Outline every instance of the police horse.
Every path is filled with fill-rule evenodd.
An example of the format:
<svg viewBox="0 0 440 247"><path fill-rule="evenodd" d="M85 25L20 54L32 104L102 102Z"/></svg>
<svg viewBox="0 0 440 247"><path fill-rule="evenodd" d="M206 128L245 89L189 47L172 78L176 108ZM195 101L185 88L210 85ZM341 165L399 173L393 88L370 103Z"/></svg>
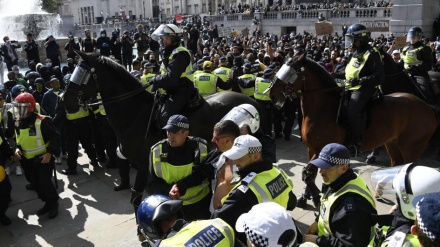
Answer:
<svg viewBox="0 0 440 247"><path fill-rule="evenodd" d="M321 66L304 55L294 57L282 66L271 86L270 95L272 102L277 105L282 105L287 97L294 92L300 92L303 115L303 122L301 130L303 141L307 146L309 159L316 159L320 151L326 144L335 142L347 145L349 134L344 126L336 120L340 110L341 94L343 88L338 86L332 76ZM384 145L391 160L391 165L403 164L415 161L426 146L438 125L436 114L432 107L413 95L405 93L394 93L383 97L383 101L370 104L367 111L368 119L361 151L365 152ZM317 172L317 167L308 164L303 173L303 179L306 183L306 189L305 198L319 195L319 191L314 182Z"/></svg>

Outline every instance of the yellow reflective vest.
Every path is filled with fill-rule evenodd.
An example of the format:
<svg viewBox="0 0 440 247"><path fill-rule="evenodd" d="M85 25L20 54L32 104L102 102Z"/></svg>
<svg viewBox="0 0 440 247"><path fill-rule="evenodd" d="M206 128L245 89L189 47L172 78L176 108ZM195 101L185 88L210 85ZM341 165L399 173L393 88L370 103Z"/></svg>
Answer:
<svg viewBox="0 0 440 247"><path fill-rule="evenodd" d="M69 120L74 120L86 117L90 114L88 110L83 107L80 106L78 111L75 113L66 113L66 118Z"/></svg>
<svg viewBox="0 0 440 247"><path fill-rule="evenodd" d="M227 77L231 70L230 68L224 67L219 67L213 71L213 73L225 82L227 81L228 77ZM231 91L232 89L225 90L218 88L217 89L218 92L227 91Z"/></svg>
<svg viewBox="0 0 440 247"><path fill-rule="evenodd" d="M153 146L151 152L153 165L153 169L156 176L163 179L167 184L171 185L192 174L193 168L195 166L194 162L184 165L174 165L162 160L162 156L167 154L163 154L163 145L170 145L165 142L160 142ZM206 180L201 184L187 189L186 194L181 195L180 199L183 200L183 205L193 204L203 199L203 198L210 193L209 182L210 181ZM200 162L207 155L208 151L208 147L204 143L196 141L192 137L188 137L187 143L184 145L193 145L194 142L197 142L198 147L200 155Z"/></svg>
<svg viewBox="0 0 440 247"><path fill-rule="evenodd" d="M16 141L17 145L21 147L21 151L24 157L31 159L37 156L45 154L47 152L46 148L47 148L50 142L45 143L41 130L41 123L45 116L38 115L35 122L35 130L31 130L31 128L21 129L20 128L19 133L16 133ZM31 132L35 131L35 133Z"/></svg>
<svg viewBox="0 0 440 247"><path fill-rule="evenodd" d="M257 76L255 83L255 87L254 98L257 100L266 101L270 101L270 91L269 91L265 93L263 92L270 86L271 82L271 80L266 78L258 77Z"/></svg>
<svg viewBox="0 0 440 247"><path fill-rule="evenodd" d="M408 234L398 231L397 230L394 234L385 239L382 243L378 243L381 247L396 246L415 247L419 247L419 241L417 236L416 235ZM389 226L383 226L381 227L382 231L382 236L386 236L389 229ZM375 242L375 238L373 238L370 242L368 246L369 247L374 247L375 245L374 240ZM405 238L401 237L405 235ZM374 236L377 237L377 235Z"/></svg>
<svg viewBox="0 0 440 247"><path fill-rule="evenodd" d="M221 247L229 247L234 246L235 241L234 237L235 237L233 228L220 218L215 219L194 221L183 227L180 231L170 238L165 239L160 242L159 246L164 247L186 246L190 246Z"/></svg>
<svg viewBox="0 0 440 247"><path fill-rule="evenodd" d="M287 175L284 171L273 166L272 169L259 173L251 172L244 178L234 187L232 191L239 189L242 191L246 191L247 189L251 189L256 196L259 203L268 202L275 202L282 206L286 209L289 199L289 194L293 188L293 182ZM222 200L222 205L229 195L227 195Z"/></svg>
<svg viewBox="0 0 440 247"><path fill-rule="evenodd" d="M370 54L371 54L370 50L367 50L360 59L358 58L352 57L345 70L345 75L346 81L347 81L354 78L360 79L359 78L360 73L365 65L366 61L367 61ZM350 90L357 90L362 86L360 85L352 86L348 84L346 84L347 89ZM373 52L378 52L376 48L373 48Z"/></svg>
<svg viewBox="0 0 440 247"><path fill-rule="evenodd" d="M402 61L404 62L404 68L406 69L410 69L410 67L415 66L421 65L423 62L423 61L418 59L417 57L417 53L421 52L424 47L424 45L421 45L421 46L414 49L409 49L409 46L405 47L402 51L401 56Z"/></svg>
<svg viewBox="0 0 440 247"><path fill-rule="evenodd" d="M206 72L202 72L195 75L194 76L194 84L196 88L197 86L200 95L204 98L215 93L216 93L217 77L217 76L211 73Z"/></svg>
<svg viewBox="0 0 440 247"><path fill-rule="evenodd" d="M186 77L191 81L193 81L193 74L192 67L192 63L190 60L190 62L183 73L181 74L180 78ZM191 54L189 51L189 50L182 46L178 46L177 48L172 51L170 57L169 55L169 60L170 64L173 60L174 59L174 55L182 51L187 52L188 52L191 58ZM162 64L160 70L162 74L165 74L167 71L163 63Z"/></svg>
<svg viewBox="0 0 440 247"><path fill-rule="evenodd" d="M245 88L244 88L239 85L241 92L242 93L247 96L252 97L254 96L255 87ZM254 80L256 78L255 75L251 74L245 74L237 78L244 80Z"/></svg>
<svg viewBox="0 0 440 247"><path fill-rule="evenodd" d="M322 198L321 201L320 214L318 222L318 236L327 236L329 235L334 236L332 231L330 227L330 214L331 214L330 210L334 202L341 196L347 193L355 193L363 197L375 208L375 202L371 193L364 181L357 175L357 178L350 181L340 189L326 198Z"/></svg>

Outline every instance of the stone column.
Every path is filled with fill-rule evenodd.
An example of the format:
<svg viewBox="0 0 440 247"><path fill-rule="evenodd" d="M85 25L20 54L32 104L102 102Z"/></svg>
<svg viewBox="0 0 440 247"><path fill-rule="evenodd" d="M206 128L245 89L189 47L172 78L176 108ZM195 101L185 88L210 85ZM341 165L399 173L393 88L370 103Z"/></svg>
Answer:
<svg viewBox="0 0 440 247"><path fill-rule="evenodd" d="M440 7L439 1L433 0L394 0L393 2L392 17L390 23L390 31L396 36L401 36L408 32L409 29L414 26L418 26L421 27L424 33L425 37L432 39L433 30L432 26L435 19L439 17Z"/></svg>

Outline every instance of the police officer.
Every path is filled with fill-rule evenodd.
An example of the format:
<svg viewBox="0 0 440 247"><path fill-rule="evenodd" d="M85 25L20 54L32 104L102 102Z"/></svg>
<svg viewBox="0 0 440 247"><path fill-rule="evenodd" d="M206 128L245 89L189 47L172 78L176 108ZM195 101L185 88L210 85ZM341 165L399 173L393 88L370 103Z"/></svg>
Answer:
<svg viewBox="0 0 440 247"><path fill-rule="evenodd" d="M228 76L231 72L230 73L231 69L228 66L228 61L226 57L220 57L219 62L219 67L214 70L213 73L214 74L220 78L225 82L227 82ZM224 90L217 88L217 91L222 92L220 91L224 91ZM231 90L226 90L229 91Z"/></svg>
<svg viewBox="0 0 440 247"><path fill-rule="evenodd" d="M296 203L296 198L292 191L293 184L289 177L282 171L273 166L271 162L263 160L261 156L262 145L255 137L248 135L241 135L235 139L233 147L222 154L233 162L238 170L239 177L231 181L236 185L228 195L222 199L222 207L214 211L212 218L221 218L230 225L234 225L240 215L247 212L255 205L259 203L272 201L277 203L289 210L293 210ZM246 238L245 234L238 234L237 237L242 243L246 242Z"/></svg>
<svg viewBox="0 0 440 247"><path fill-rule="evenodd" d="M155 242L153 246L198 246L200 245L216 247L229 247L234 246L234 231L230 225L220 219L200 220L191 222L185 221L182 217L181 209L183 204L182 200L175 200L163 195L153 195L144 199L138 210L137 218L141 229L150 243Z"/></svg>
<svg viewBox="0 0 440 247"><path fill-rule="evenodd" d="M270 135L271 135L272 129L272 117L271 119L272 111L272 103L269 95L270 91L265 92L269 87L271 83L274 76L274 72L272 69L268 68L266 69L265 69L263 73L263 77L257 77L255 81L255 88L254 97L257 102L262 105L266 113L266 116L268 116L267 121L264 122L262 128L264 133Z"/></svg>
<svg viewBox="0 0 440 247"><path fill-rule="evenodd" d="M411 229L411 233L417 236L420 246L421 247L440 246L440 226L438 223L440 220L440 193L431 193L421 196L412 201L414 205L415 203L417 217L415 222Z"/></svg>
<svg viewBox="0 0 440 247"><path fill-rule="evenodd" d="M351 144L349 150L353 157L359 155L363 139L363 134L366 127L366 122L363 117L363 112L367 104L377 89L376 86L380 85L384 80L384 73L380 53L368 44L370 39L367 29L363 24L353 24L349 28L345 37L345 48L354 50L354 53L350 61L345 70L346 88L351 91L351 96L347 112L348 122L352 138Z"/></svg>
<svg viewBox="0 0 440 247"><path fill-rule="evenodd" d="M90 53L94 53L96 48L96 40L92 37L91 36L91 31L88 29L86 29L85 32L85 36L86 36L81 42L81 50L84 52Z"/></svg>
<svg viewBox="0 0 440 247"><path fill-rule="evenodd" d="M416 84L416 95L420 95L422 99L428 103L434 103L434 96L431 89L430 84L430 78L427 72L432 69L433 63L432 49L427 45L422 42L422 38L423 34L421 28L416 26L411 28L408 33L406 42L409 42L409 44L403 48L401 54L401 58L404 63L404 69L409 72L411 76L415 78Z"/></svg>
<svg viewBox="0 0 440 247"><path fill-rule="evenodd" d="M143 67L143 74L141 77L141 83L144 84L149 84L149 81L157 75L154 72L153 74L154 65L150 63L145 63ZM147 91L152 92L153 86L151 85L146 88Z"/></svg>
<svg viewBox="0 0 440 247"><path fill-rule="evenodd" d="M58 202L59 196L51 179L54 169L54 159L53 154L60 154L60 135L50 118L36 113L36 105L35 100L31 94L27 93L22 93L15 98L14 107L14 114L18 122L16 130L16 141L17 145L16 154L21 161L26 176L37 193L39 198L46 204L38 211L36 215L41 216L48 213L50 220L58 216Z"/></svg>
<svg viewBox="0 0 440 247"><path fill-rule="evenodd" d="M183 210L186 220L205 219L209 218L210 214L209 209L210 200L212 195L210 187L209 181L199 174L204 168L201 162L208 152L208 146L205 140L195 137L189 137L189 121L184 115L172 115L163 129L167 131L167 139L160 141L151 148L150 155L150 173L147 191L150 194L165 194L174 199L183 199Z"/></svg>
<svg viewBox="0 0 440 247"><path fill-rule="evenodd" d="M377 199L383 201L389 201L397 199L397 207L393 214L392 221L385 225L380 229L376 231L374 242L375 246L403 246L414 247L419 246L417 236L411 234L411 228L417 216L415 204L420 196L430 193L440 192L440 172L434 168L418 165L414 163L410 163L405 165L391 168L386 168L375 171L371 174L372 181ZM373 247L373 242L369 244Z"/></svg>
<svg viewBox="0 0 440 247"><path fill-rule="evenodd" d="M331 143L324 146L317 159L310 161L311 164L319 168L324 184L328 186L322 198L319 212L318 221L312 224L307 231L303 241L314 243L320 246L367 246L370 240L372 227L375 223L371 218L371 214L377 214L375 203L372 195L366 184L350 167L350 154L348 150L345 146L335 143Z"/></svg>
<svg viewBox="0 0 440 247"><path fill-rule="evenodd" d="M203 64L203 72L198 74L194 75L194 84L198 89L200 95L204 98L217 92L217 87L221 88L219 89L227 90L231 88L230 84L227 83L220 78L215 75L216 74L211 73L213 65L211 61L204 61Z"/></svg>
<svg viewBox="0 0 440 247"><path fill-rule="evenodd" d="M151 37L156 40L162 39L165 48L162 56L163 58L162 63L161 74L150 80L150 84L156 85L159 88L165 89L168 97L161 112L160 121L161 125L163 126L171 115L181 112L194 94L195 90L193 81L192 72L191 56L189 50L180 45L182 30L173 24L161 24L153 33Z"/></svg>
<svg viewBox="0 0 440 247"><path fill-rule="evenodd" d="M237 83L239 88L241 92L241 93L252 98L254 97L255 85L256 76L253 74L251 72L252 65L250 63L246 63L242 66L243 70L243 75L242 75L238 77L231 78L231 76L228 77L227 83L233 85L237 85Z"/></svg>

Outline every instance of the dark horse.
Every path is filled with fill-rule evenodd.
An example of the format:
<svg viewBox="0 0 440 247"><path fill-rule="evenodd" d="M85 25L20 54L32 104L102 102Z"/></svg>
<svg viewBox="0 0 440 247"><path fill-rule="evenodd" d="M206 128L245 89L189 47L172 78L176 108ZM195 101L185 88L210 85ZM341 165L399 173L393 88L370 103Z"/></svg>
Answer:
<svg viewBox="0 0 440 247"><path fill-rule="evenodd" d="M105 108L108 119L119 141L121 153L130 161L145 170L148 165L149 151L152 146L164 137L160 128L153 122L147 134L148 123L153 109L154 95L144 90L142 84L124 68L107 57L90 55L79 53L83 61L81 62L89 67L90 79L80 85L70 82L64 95L64 101L67 112L77 112L79 103L94 98L98 90ZM248 96L233 92L223 92L208 97L202 105L192 109L187 109L181 113L190 119L190 134L203 138L209 142L212 138L213 126L228 112L235 106L245 103L252 104L263 114L260 105ZM261 115L263 121L265 116Z"/></svg>
<svg viewBox="0 0 440 247"><path fill-rule="evenodd" d="M342 88L337 86L336 82L322 66L306 58L304 54L291 59L284 65L277 74L278 79L274 80L270 93L272 102L279 105L283 103L287 93L301 91L301 99L303 114L302 134L303 142L307 145L309 158L314 159L318 157L320 151L326 144L335 142L345 144L347 133L346 129L336 122ZM384 97L383 102L372 104L369 110L369 122L364 137L364 141L360 151L367 151L385 145L391 161L391 166L415 161L427 144L438 124L434 110L427 104L414 95L403 93L396 93ZM313 185L317 170L315 166L309 166L312 175Z"/></svg>

